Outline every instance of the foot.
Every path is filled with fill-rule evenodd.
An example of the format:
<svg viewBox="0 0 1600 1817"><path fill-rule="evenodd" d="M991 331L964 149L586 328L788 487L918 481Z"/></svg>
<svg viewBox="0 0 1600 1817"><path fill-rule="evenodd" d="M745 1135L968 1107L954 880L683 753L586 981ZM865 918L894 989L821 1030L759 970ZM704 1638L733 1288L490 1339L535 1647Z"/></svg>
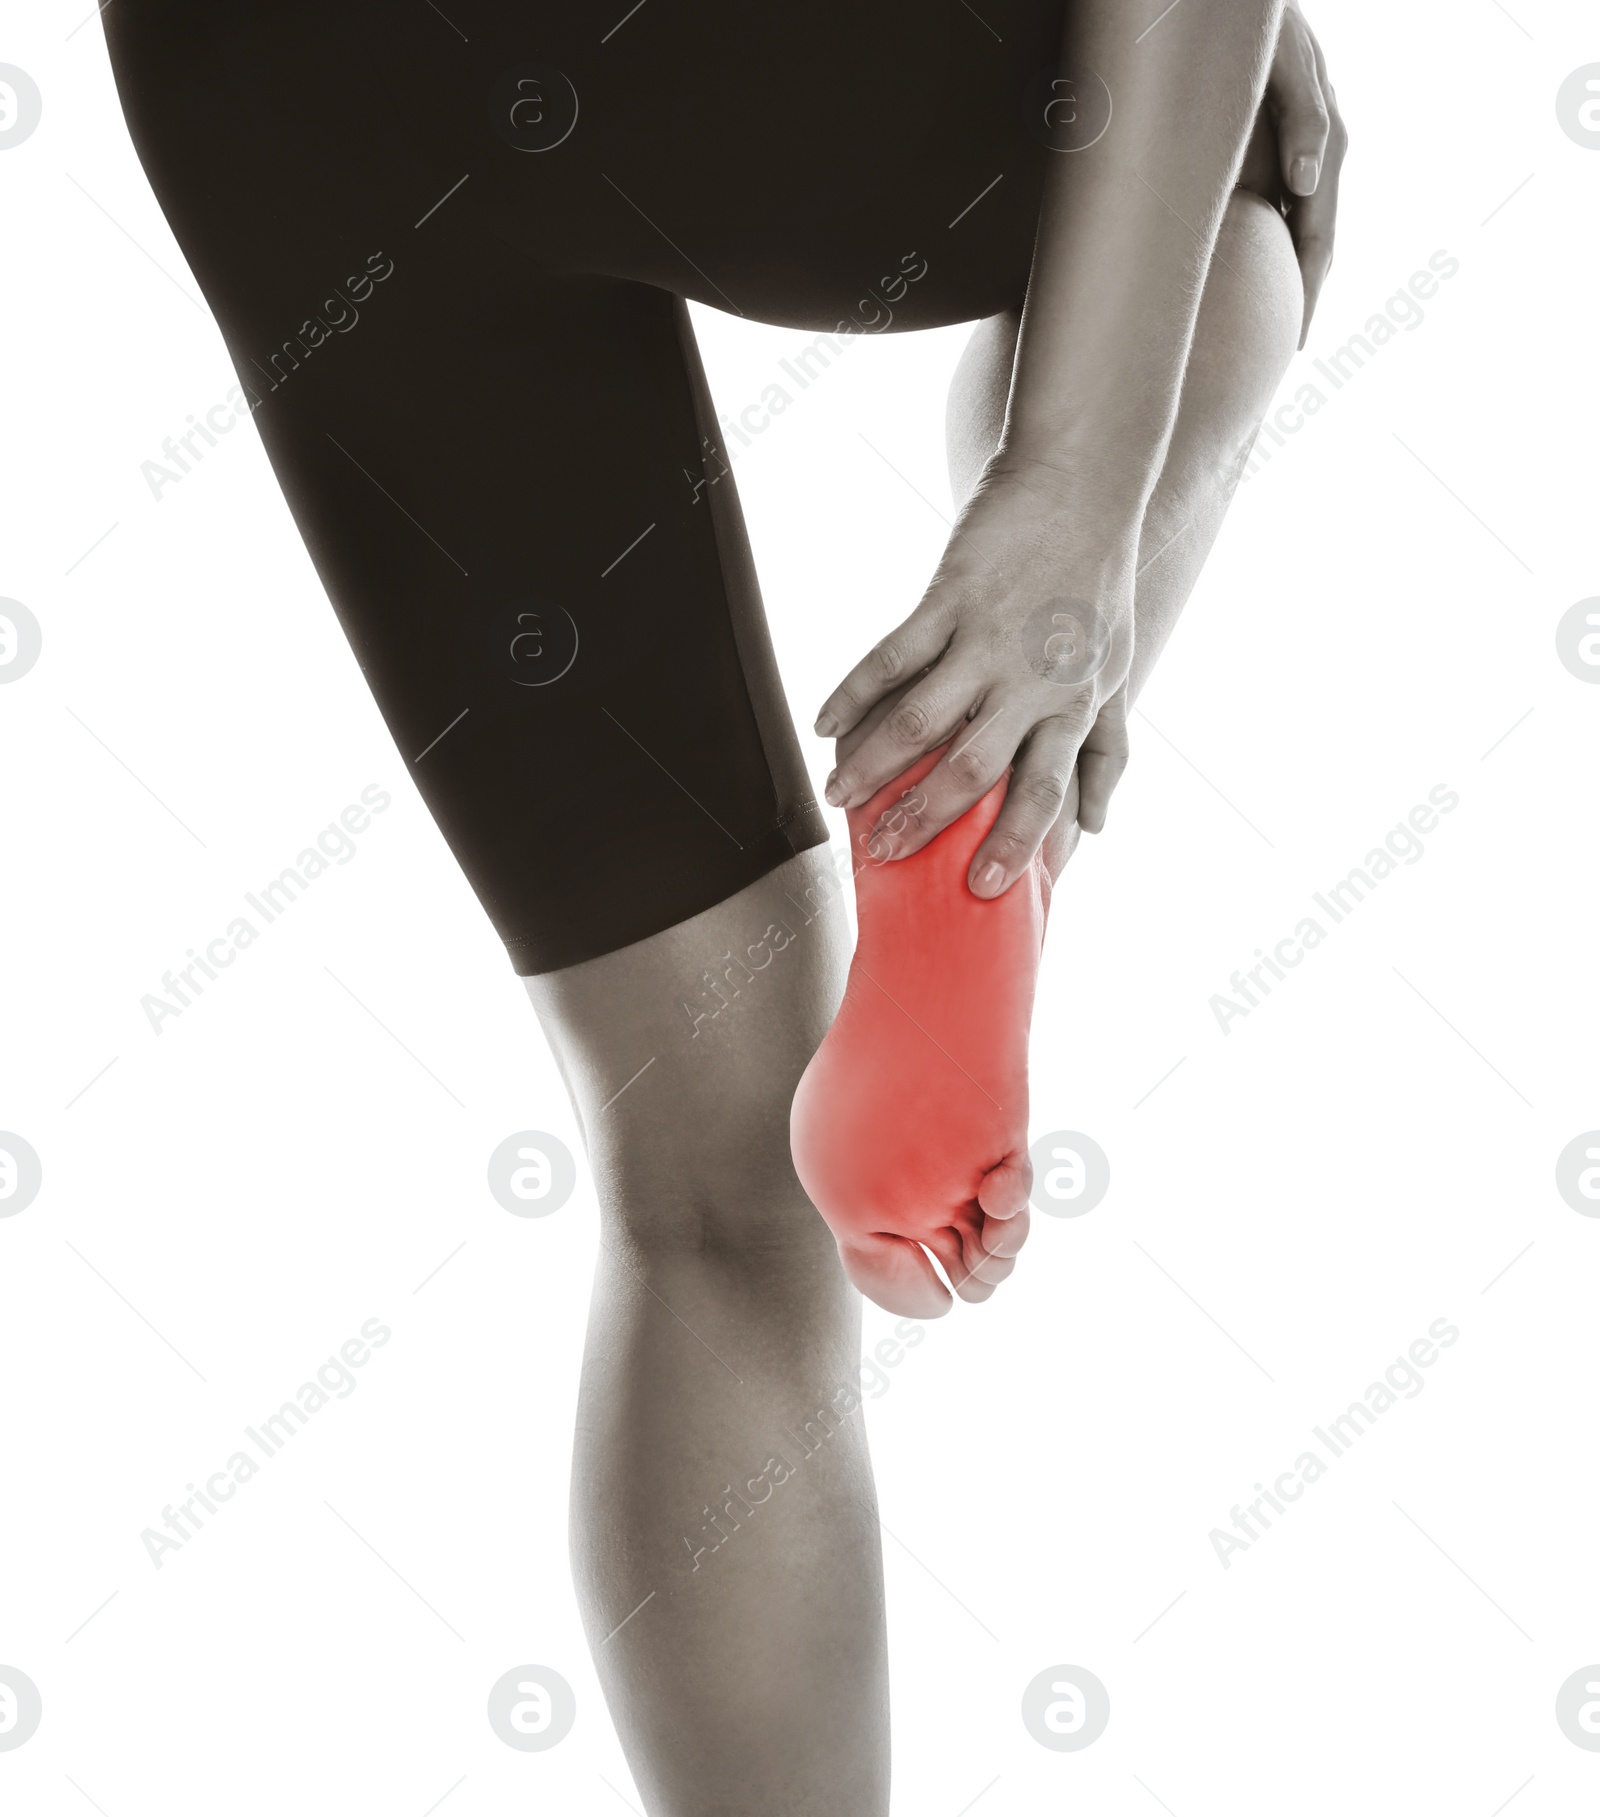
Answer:
<svg viewBox="0 0 1600 1817"><path fill-rule="evenodd" d="M842 1007L798 1086L791 1113L791 1147L799 1178L836 1238L846 1274L863 1294L893 1313L927 1320L947 1313L952 1299L929 1259L930 1250L961 1299L981 1302L1011 1271L1027 1233L1031 1170L1027 1150L1027 1042L1050 885L1042 857L999 899L981 900L967 887L970 862L1001 810L1008 778L916 854L891 861L870 829L938 762L935 750L849 815L860 931Z"/></svg>

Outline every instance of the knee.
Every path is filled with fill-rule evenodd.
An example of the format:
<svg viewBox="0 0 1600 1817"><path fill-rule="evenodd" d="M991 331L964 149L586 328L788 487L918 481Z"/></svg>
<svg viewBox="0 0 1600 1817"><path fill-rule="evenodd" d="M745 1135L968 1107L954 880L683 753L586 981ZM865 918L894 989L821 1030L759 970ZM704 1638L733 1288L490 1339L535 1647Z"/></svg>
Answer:
<svg viewBox="0 0 1600 1817"><path fill-rule="evenodd" d="M1206 288L1208 297L1215 286L1214 306L1248 316L1255 331L1275 357L1286 363L1297 342L1305 294L1289 226L1278 206L1255 190L1241 186L1232 191L1222 220Z"/></svg>
<svg viewBox="0 0 1600 1817"><path fill-rule="evenodd" d="M821 1242L832 1243L798 1181L790 1154L788 1113L809 1053L785 1051L764 1056L766 1063L727 1068L705 1053L664 1054L654 1067L653 1093L624 1116L606 1115L592 1121L589 1132L590 1156L603 1215L617 1235L645 1250L733 1263L743 1256L771 1259L794 1250L807 1255Z"/></svg>
<svg viewBox="0 0 1600 1817"><path fill-rule="evenodd" d="M655 1287L666 1303L697 1324L689 1306L744 1316L755 1310L790 1325L838 1319L850 1296L834 1237L801 1188L785 1153L762 1178L753 1169L736 1179L724 1168L701 1169L693 1178L673 1178L657 1172L622 1171L601 1184L601 1238L604 1251Z"/></svg>
<svg viewBox="0 0 1600 1817"><path fill-rule="evenodd" d="M1235 189L1226 208L1203 293L1185 378L1179 429L1168 457L1191 472L1190 486L1209 475L1228 492L1297 348L1305 298L1292 240L1278 208L1251 190Z"/></svg>

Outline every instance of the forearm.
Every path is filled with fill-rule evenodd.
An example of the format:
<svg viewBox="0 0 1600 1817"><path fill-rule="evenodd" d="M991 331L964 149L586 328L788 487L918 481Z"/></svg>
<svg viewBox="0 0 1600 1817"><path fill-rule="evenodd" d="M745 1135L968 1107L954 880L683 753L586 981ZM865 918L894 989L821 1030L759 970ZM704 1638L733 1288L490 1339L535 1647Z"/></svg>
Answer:
<svg viewBox="0 0 1600 1817"><path fill-rule="evenodd" d="M998 462L1046 469L1097 515L1109 536L1135 532L1157 477L1173 423L1207 266L1264 87L1282 0L1182 0L1141 39L1160 0L1070 0L1063 59L1073 70L1093 70L1112 93L1112 119L1102 138L1085 150L1052 154Z"/></svg>

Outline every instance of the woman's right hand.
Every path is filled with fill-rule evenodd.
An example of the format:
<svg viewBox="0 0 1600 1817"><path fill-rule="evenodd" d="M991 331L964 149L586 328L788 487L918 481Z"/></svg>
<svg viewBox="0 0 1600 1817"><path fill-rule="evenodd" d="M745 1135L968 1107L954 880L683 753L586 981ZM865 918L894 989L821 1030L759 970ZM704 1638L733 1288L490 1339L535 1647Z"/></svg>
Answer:
<svg viewBox="0 0 1600 1817"><path fill-rule="evenodd" d="M1318 42L1296 0L1286 0L1263 105L1277 139L1278 161L1287 200L1286 219L1300 265L1306 300L1299 346L1304 347L1314 310L1332 259L1339 178L1349 140Z"/></svg>
<svg viewBox="0 0 1600 1817"><path fill-rule="evenodd" d="M869 651L826 700L815 729L842 740L825 796L831 805L856 809L932 749L949 746L919 786L867 831L874 853L892 861L912 855L978 802L1011 769L1004 806L970 863L968 887L981 898L1001 896L1024 872L1066 811L1091 831L1104 822L1104 802L1127 760L1122 715L1111 703L1120 700L1133 653L1133 578L1137 532L1093 494L1091 482L1042 462L999 453L964 507L938 571L913 614ZM883 714L874 712L892 692L899 696Z"/></svg>

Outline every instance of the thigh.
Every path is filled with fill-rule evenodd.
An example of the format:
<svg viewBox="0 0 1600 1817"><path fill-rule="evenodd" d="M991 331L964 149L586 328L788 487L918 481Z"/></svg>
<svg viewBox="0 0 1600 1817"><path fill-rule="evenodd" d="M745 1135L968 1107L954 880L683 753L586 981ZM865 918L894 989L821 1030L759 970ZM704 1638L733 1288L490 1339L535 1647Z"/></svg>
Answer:
<svg viewBox="0 0 1600 1817"><path fill-rule="evenodd" d="M1062 0L990 0L980 8L906 0L809 0L802 9L702 0L690 7L595 0L532 8L522 0L476 0L462 17L419 0L399 8L374 0L117 0L103 15L125 107L141 149L261 223L343 210L366 233L393 214L397 239L458 181L468 179L438 215L474 213L479 234L558 269L633 278L742 316L823 332L912 328L975 319L1019 300L1027 282L1044 170L1052 157L1039 135L1040 89L1059 64Z"/></svg>
<svg viewBox="0 0 1600 1817"><path fill-rule="evenodd" d="M481 205L431 133L425 95L391 91L383 32L373 34L372 84L343 94L361 73L346 5L313 19L305 7L216 3L214 21L249 20L216 40L169 30L190 8L135 0L106 16L118 81L140 155L221 329L284 495L406 765L521 974L541 973L620 948L702 912L826 837L783 700L736 499L682 299L653 286L579 271ZM424 115L416 134L381 130L385 107Z"/></svg>

